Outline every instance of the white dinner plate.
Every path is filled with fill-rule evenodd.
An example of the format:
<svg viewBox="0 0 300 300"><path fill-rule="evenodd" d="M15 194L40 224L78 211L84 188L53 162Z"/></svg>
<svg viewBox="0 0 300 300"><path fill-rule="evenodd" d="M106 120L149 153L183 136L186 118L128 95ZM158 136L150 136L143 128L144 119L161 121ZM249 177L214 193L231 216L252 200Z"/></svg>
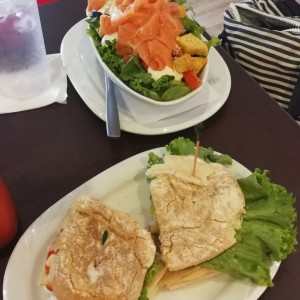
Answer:
<svg viewBox="0 0 300 300"><path fill-rule="evenodd" d="M69 30L63 39L61 46L61 57L67 73L74 87L87 106L100 118L105 121L105 95L104 76L103 71L96 57L88 36L86 33L87 23L82 19ZM231 86L231 78L230 73L226 64L218 52L212 47L210 50L210 63L207 81L219 95L217 101L212 101L185 112L169 117L146 125L138 124L131 115L124 110L119 110L120 118L120 125L122 130L125 131L138 134L153 135L165 134L182 130L192 126L209 118L219 110L227 100Z"/></svg>
<svg viewBox="0 0 300 300"><path fill-rule="evenodd" d="M83 194L99 198L105 203L112 207L129 213L145 227L149 221L150 196L148 184L145 174L149 150L121 162L101 173L85 183L67 195L43 213L27 230L19 240L9 260L4 277L3 294L4 300L51 300L55 299L52 294L38 284L44 265L48 247L55 236L56 231L72 200L76 197ZM155 298L155 300L229 300L257 300L266 287L259 287L246 280L237 280L225 274L217 276L172 292L159 292ZM238 178L248 176L251 172L235 161L228 169ZM279 268L279 263L274 263L271 269L272 279ZM159 154L164 153L162 148L151 150Z"/></svg>

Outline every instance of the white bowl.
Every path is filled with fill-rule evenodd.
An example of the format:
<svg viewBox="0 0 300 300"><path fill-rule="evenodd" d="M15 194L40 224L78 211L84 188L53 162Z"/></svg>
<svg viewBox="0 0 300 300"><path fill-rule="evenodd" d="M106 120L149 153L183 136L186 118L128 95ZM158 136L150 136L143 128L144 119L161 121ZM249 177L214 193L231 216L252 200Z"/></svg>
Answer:
<svg viewBox="0 0 300 300"><path fill-rule="evenodd" d="M188 100L200 92L206 82L209 68L209 54L208 59L206 64L200 73L199 77L202 82L201 86L192 91L186 95L177 99L173 100L165 101L160 101L151 99L140 94L133 90L129 87L112 72L103 60L96 47L92 38L90 38L94 52L98 60L104 71L115 84L119 87L123 97L126 101L126 97L134 98L139 101L142 101L154 104L160 106L170 106L178 104L184 102Z"/></svg>

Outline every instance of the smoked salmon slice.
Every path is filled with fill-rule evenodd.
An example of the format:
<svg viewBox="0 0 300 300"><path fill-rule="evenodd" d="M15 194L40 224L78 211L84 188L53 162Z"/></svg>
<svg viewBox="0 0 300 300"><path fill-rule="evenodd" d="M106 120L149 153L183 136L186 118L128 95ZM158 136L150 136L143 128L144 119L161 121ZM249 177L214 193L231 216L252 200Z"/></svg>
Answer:
<svg viewBox="0 0 300 300"><path fill-rule="evenodd" d="M97 11L101 9L106 3L109 0L88 0L87 11L91 12L91 11L95 10Z"/></svg>
<svg viewBox="0 0 300 300"><path fill-rule="evenodd" d="M121 10L123 13L128 7L129 9L130 5L134 3L134 0L115 0L115 4L117 8Z"/></svg>
<svg viewBox="0 0 300 300"><path fill-rule="evenodd" d="M116 43L116 49L118 55L136 54L151 68L155 70L163 70L166 66L173 67L172 60L172 50L175 50L177 46L176 41L176 37L180 35L184 30L183 26L180 20L182 16L182 11L177 3L166 0L115 0L115 4L120 10L124 12L121 16L112 20L109 15L102 15L100 18L100 35L110 35L116 32L118 33L118 39Z"/></svg>
<svg viewBox="0 0 300 300"><path fill-rule="evenodd" d="M112 20L110 16L106 15L102 15L100 18L100 35L102 36L106 34L111 34L117 32L118 32L120 26L122 26L125 24L132 24L136 26L138 28L142 26L149 18L149 16L145 14L139 13L128 12L122 16L117 19Z"/></svg>
<svg viewBox="0 0 300 300"><path fill-rule="evenodd" d="M173 68L172 51L172 50L168 48L165 44L160 41L156 39L152 39L154 40L149 40L139 44L137 50L141 58L151 69L156 70L162 70L167 66Z"/></svg>

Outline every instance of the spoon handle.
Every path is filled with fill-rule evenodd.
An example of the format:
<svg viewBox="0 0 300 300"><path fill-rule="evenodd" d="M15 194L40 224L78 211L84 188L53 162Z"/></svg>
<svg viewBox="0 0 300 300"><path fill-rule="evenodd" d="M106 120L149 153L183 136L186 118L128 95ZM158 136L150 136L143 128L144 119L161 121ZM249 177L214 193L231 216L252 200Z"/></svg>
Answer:
<svg viewBox="0 0 300 300"><path fill-rule="evenodd" d="M115 96L114 85L110 78L106 75L105 75L106 97L106 126L107 136L113 138L120 138L120 124L118 110L116 98Z"/></svg>

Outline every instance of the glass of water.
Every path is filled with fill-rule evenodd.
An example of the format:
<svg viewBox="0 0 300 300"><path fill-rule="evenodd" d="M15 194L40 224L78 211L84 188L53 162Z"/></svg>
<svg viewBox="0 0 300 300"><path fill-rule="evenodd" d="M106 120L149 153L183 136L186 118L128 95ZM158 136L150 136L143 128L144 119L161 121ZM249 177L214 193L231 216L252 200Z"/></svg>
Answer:
<svg viewBox="0 0 300 300"><path fill-rule="evenodd" d="M30 98L36 96L50 85L50 76L49 67L47 63L45 47L37 4L36 0L0 0L0 92L2 95L21 100Z"/></svg>

